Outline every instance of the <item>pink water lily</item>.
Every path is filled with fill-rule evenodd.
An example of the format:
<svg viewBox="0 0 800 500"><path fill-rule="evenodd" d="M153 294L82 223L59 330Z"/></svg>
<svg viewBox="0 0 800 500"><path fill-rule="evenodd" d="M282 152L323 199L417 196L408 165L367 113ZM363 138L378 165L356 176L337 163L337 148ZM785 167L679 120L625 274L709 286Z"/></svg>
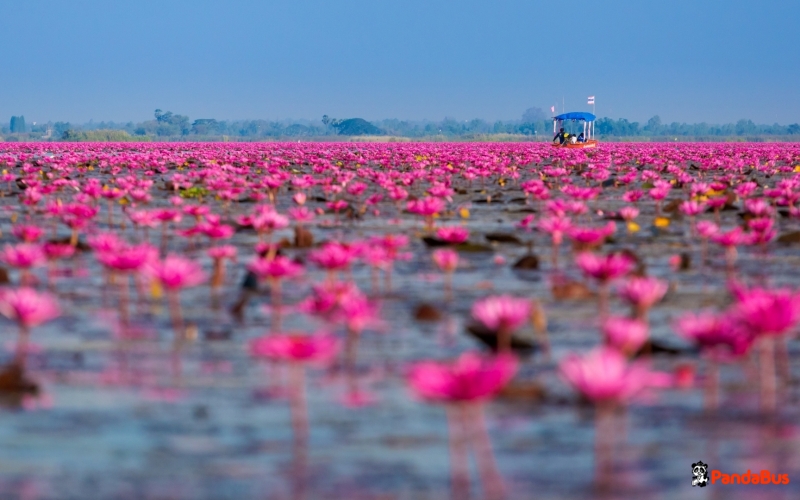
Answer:
<svg viewBox="0 0 800 500"><path fill-rule="evenodd" d="M498 337L498 349L502 352L510 352L511 344L511 337L515 330L527 321L530 315L531 305L530 300L505 295L500 296L493 296L477 301L472 308L472 317L477 320L487 328L495 332Z"/></svg>
<svg viewBox="0 0 800 500"><path fill-rule="evenodd" d="M618 404L626 402L639 394L650 385L651 374L645 366L635 363L631 364L617 350L608 348L599 348L584 356L571 355L564 359L560 365L560 375L584 396L595 403L609 403Z"/></svg>

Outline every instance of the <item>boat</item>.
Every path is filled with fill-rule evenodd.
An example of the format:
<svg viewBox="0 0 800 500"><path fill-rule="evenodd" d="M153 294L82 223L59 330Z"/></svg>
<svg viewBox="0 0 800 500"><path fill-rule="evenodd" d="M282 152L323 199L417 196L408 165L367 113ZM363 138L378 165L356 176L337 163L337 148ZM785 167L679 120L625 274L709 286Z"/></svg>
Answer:
<svg viewBox="0 0 800 500"><path fill-rule="evenodd" d="M596 118L594 114L586 112L568 112L553 117L554 130L554 134L557 134L560 128L563 127L566 121L568 130L565 131L570 134L568 140L562 144L554 140L552 147L575 149L589 149L597 147L598 141L594 139L595 135L594 125ZM577 142L578 132L574 130L580 128L580 122L582 122L582 128L585 139L583 142Z"/></svg>

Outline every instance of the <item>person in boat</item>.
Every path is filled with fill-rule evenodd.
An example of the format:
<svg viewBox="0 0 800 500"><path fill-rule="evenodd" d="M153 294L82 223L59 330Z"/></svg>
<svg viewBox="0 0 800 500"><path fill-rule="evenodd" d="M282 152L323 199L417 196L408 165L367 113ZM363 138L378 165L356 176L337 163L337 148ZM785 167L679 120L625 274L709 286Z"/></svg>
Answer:
<svg viewBox="0 0 800 500"><path fill-rule="evenodd" d="M568 139L570 134L566 132L565 131L563 127L562 127L557 135L554 137L553 141L554 143L557 139L559 143L560 144L564 144Z"/></svg>
<svg viewBox="0 0 800 500"><path fill-rule="evenodd" d="M577 140L578 143L582 143L586 142L585 137L583 132L582 132L578 135Z"/></svg>

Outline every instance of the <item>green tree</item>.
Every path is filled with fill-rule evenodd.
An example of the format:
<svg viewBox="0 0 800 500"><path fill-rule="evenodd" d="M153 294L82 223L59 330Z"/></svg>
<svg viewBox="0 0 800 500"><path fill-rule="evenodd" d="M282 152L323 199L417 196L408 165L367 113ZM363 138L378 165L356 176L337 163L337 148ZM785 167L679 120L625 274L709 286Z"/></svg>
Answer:
<svg viewBox="0 0 800 500"><path fill-rule="evenodd" d="M647 123L643 129L648 135L659 135L662 130L662 123L660 117L657 115L649 119Z"/></svg>
<svg viewBox="0 0 800 500"><path fill-rule="evenodd" d="M53 124L52 130L53 128L53 133L55 137L63 137L64 132L72 128L71 124L68 122L57 122Z"/></svg>
<svg viewBox="0 0 800 500"><path fill-rule="evenodd" d="M191 129L191 133L198 135L218 135L220 131L220 124L214 119L196 119L192 124Z"/></svg>
<svg viewBox="0 0 800 500"><path fill-rule="evenodd" d="M359 118L353 118L340 121L338 119L331 122L332 126L336 129L339 135L357 136L360 135L383 135L384 131L363 119Z"/></svg>
<svg viewBox="0 0 800 500"><path fill-rule="evenodd" d="M547 115L541 108L533 107L528 109L523 113L522 118L522 124L533 124L547 120Z"/></svg>
<svg viewBox="0 0 800 500"><path fill-rule="evenodd" d="M188 116L174 114L170 111L164 112L157 108L154 113L157 123L156 134L160 136L187 135L191 130Z"/></svg>
<svg viewBox="0 0 800 500"><path fill-rule="evenodd" d="M10 122L10 129L11 133L26 133L26 127L25 120L24 116L12 116Z"/></svg>
<svg viewBox="0 0 800 500"><path fill-rule="evenodd" d="M735 128L735 132L737 136L751 135L756 132L756 126L751 120L747 120L741 119L736 123Z"/></svg>

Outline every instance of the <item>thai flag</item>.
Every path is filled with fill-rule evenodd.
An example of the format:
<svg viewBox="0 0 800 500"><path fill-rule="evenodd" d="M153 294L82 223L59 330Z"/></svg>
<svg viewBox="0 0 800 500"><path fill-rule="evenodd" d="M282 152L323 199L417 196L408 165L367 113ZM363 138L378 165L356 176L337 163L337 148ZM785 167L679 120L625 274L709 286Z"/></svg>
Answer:
<svg viewBox="0 0 800 500"><path fill-rule="evenodd" d="M588 98L588 102L587 104L591 105L595 104L595 96L589 96Z"/></svg>

